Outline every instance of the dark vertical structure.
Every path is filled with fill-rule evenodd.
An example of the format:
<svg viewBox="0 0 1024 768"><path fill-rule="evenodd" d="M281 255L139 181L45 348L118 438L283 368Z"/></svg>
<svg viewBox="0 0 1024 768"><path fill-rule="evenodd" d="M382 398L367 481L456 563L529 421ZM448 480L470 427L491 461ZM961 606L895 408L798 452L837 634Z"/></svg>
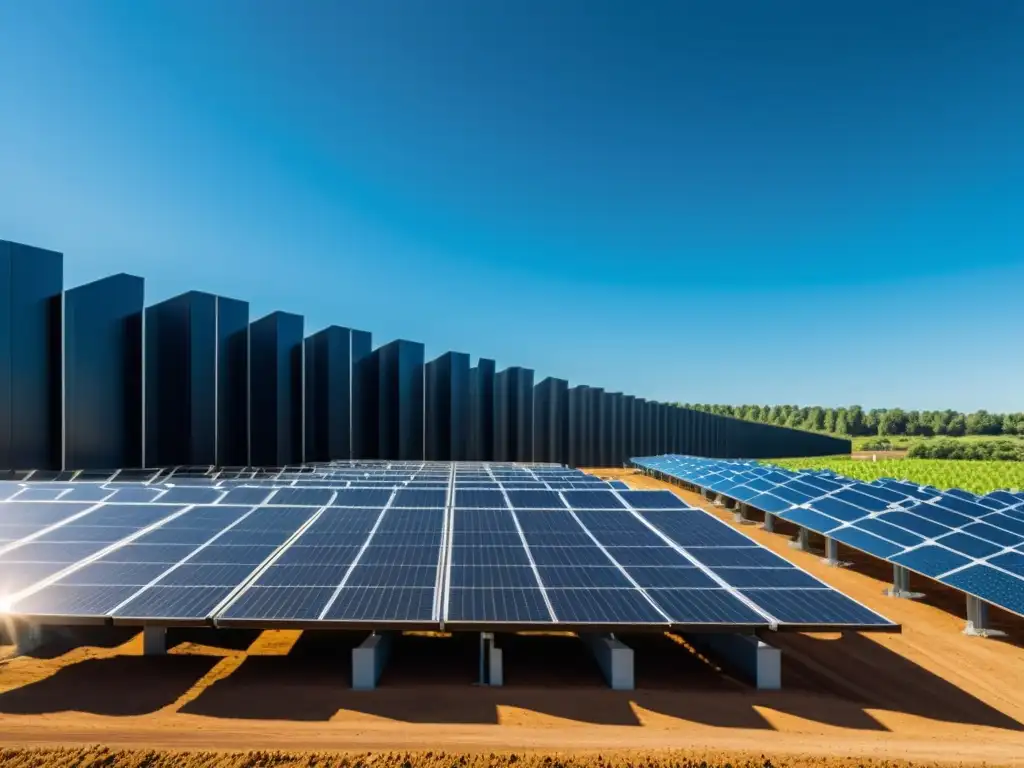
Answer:
<svg viewBox="0 0 1024 768"><path fill-rule="evenodd" d="M357 362L369 351L369 333L338 326L330 326L304 340L305 381L304 417L305 421L305 461L347 460L354 458L355 430L358 414L354 404L358 402L355 384L354 358Z"/></svg>
<svg viewBox="0 0 1024 768"><path fill-rule="evenodd" d="M424 398L425 352L423 344L401 339L389 343L378 350L379 374L379 457L383 459L406 460L422 460L424 456Z"/></svg>
<svg viewBox="0 0 1024 768"><path fill-rule="evenodd" d="M63 276L63 257L60 253L0 240L0 468L33 469L60 469L62 454L61 343L61 300Z"/></svg>
<svg viewBox="0 0 1024 768"><path fill-rule="evenodd" d="M188 292L145 309L146 463L153 466L196 465L244 465L247 461L247 357L248 307L247 303L198 292Z"/></svg>
<svg viewBox="0 0 1024 768"><path fill-rule="evenodd" d="M495 410L495 375L496 365L494 360L480 358L477 366L471 369L469 381L470 385L469 397L470 401L469 427L470 431L470 459L477 461L488 461L493 460L495 440L494 436Z"/></svg>
<svg viewBox="0 0 1024 768"><path fill-rule="evenodd" d="M216 464L220 466L242 466L248 462L249 430L249 306L247 302L217 296L217 319L218 358L217 403L218 423Z"/></svg>
<svg viewBox="0 0 1024 768"><path fill-rule="evenodd" d="M64 405L64 469L105 469L141 466L143 459L143 320L144 280L123 273L66 291L64 298L64 363L63 367Z"/></svg>
<svg viewBox="0 0 1024 768"><path fill-rule="evenodd" d="M558 463L569 463L569 434L570 430L569 409L569 390L567 381L548 377L534 387L534 460L539 462Z"/></svg>
<svg viewBox="0 0 1024 768"><path fill-rule="evenodd" d="M621 405L622 442L623 460L625 461L637 455L634 446L634 441L635 425L633 413L635 400L635 396L623 395Z"/></svg>
<svg viewBox="0 0 1024 768"><path fill-rule="evenodd" d="M303 366L303 317L282 312L275 312L252 323L250 329L250 465L276 467L301 462L303 445L302 390Z"/></svg>
<svg viewBox="0 0 1024 768"><path fill-rule="evenodd" d="M582 447L584 426L583 411L586 387L577 386L568 389L567 400L568 416L567 420L568 440L567 462L570 467L582 467Z"/></svg>
<svg viewBox="0 0 1024 768"><path fill-rule="evenodd" d="M610 447L609 466L621 467L625 460L622 435L623 431L622 415L623 407L623 399L621 393L616 392L609 394Z"/></svg>
<svg viewBox="0 0 1024 768"><path fill-rule="evenodd" d="M498 373L495 378L495 406L494 427L495 461L529 462L533 460L533 431L534 421L533 382L534 374L532 370L519 367L511 367Z"/></svg>
<svg viewBox="0 0 1024 768"><path fill-rule="evenodd" d="M426 364L426 459L438 461L456 461L467 460L469 456L470 428L470 373L469 356L463 353L449 352Z"/></svg>
<svg viewBox="0 0 1024 768"><path fill-rule="evenodd" d="M377 454L377 434L378 424L377 401L378 389L377 360L372 347L372 333L352 329L350 333L350 384L349 407L350 433L350 459L375 458Z"/></svg>

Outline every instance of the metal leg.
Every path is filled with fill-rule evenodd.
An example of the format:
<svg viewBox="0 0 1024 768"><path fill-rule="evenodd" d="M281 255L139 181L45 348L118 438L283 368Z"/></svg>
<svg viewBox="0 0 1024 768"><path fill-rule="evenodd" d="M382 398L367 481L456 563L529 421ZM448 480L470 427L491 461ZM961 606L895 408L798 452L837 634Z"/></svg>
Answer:
<svg viewBox="0 0 1024 768"><path fill-rule="evenodd" d="M823 561L827 564L834 567L842 567L849 564L839 560L838 551L838 542L830 537L826 537L825 542L826 552Z"/></svg>
<svg viewBox="0 0 1024 768"><path fill-rule="evenodd" d="M809 531L805 528L800 528L798 531L797 538L790 542L790 546L800 551L809 551Z"/></svg>
<svg viewBox="0 0 1024 768"><path fill-rule="evenodd" d="M893 582L892 587L886 590L886 594L892 597L908 599L913 599L922 597L923 593L911 591L909 585L909 571L901 565L893 565Z"/></svg>
<svg viewBox="0 0 1024 768"><path fill-rule="evenodd" d="M988 604L975 596L967 595L967 624L964 633L970 636L991 637L998 637L1005 636L1005 632L993 629L988 624Z"/></svg>
<svg viewBox="0 0 1024 768"><path fill-rule="evenodd" d="M775 515L766 512L765 516L763 528L766 532L774 532L775 526Z"/></svg>

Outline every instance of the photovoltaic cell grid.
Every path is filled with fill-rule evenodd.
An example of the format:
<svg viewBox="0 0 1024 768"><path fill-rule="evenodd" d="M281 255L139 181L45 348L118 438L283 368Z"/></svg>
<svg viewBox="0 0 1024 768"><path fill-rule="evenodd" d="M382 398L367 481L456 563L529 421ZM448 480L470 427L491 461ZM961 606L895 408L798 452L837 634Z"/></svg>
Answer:
<svg viewBox="0 0 1024 768"><path fill-rule="evenodd" d="M959 489L946 491L888 478L866 483L828 472L794 472L756 463L675 456L634 459L634 463L731 498L962 591L1024 617L1024 493L1001 490L981 496Z"/></svg>
<svg viewBox="0 0 1024 768"><path fill-rule="evenodd" d="M0 483L0 603L5 612L39 621L238 626L515 627L827 627L892 628L892 623L835 591L701 510L690 508L668 491L633 491L560 466L391 462L339 464L271 470L183 468L151 473L76 474L57 478L28 478Z"/></svg>

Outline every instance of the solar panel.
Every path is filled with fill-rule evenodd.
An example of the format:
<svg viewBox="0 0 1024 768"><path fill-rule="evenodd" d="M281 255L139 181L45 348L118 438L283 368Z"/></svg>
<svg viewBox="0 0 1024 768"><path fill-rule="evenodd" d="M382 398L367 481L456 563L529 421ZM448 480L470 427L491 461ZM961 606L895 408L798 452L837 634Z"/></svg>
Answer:
<svg viewBox="0 0 1024 768"><path fill-rule="evenodd" d="M479 464L469 465L394 463L347 463L301 468L212 470L180 468L162 474L92 478L86 483L0 486L0 522L0 588L15 615L124 623L213 624L223 626L272 626L479 627L508 625L577 628L731 626L754 628L786 624L745 592L812 589L834 595L828 616L841 615L845 598L743 537L730 538L731 529L667 492L633 490L562 468ZM873 613L861 616L869 628L891 625ZM762 473L746 472L745 483L770 483ZM73 491L82 501L63 501Z"/></svg>
<svg viewBox="0 0 1024 768"><path fill-rule="evenodd" d="M931 578L1024 616L1024 579L1017 549L1024 545L1024 519L1017 494L998 490L981 497L957 488L946 491L888 478L867 484L837 475L817 472L793 472L772 468L751 479L755 465L749 462L668 456L634 460L638 465L708 489L721 488L721 492L809 530ZM833 608L822 605L819 599L808 615L834 615ZM785 497L783 488L797 488L808 499ZM759 496L749 497L750 488L762 488L765 482L775 484ZM684 530L680 535L694 540L702 534ZM774 600L766 609L781 607ZM780 497L791 504L779 504Z"/></svg>

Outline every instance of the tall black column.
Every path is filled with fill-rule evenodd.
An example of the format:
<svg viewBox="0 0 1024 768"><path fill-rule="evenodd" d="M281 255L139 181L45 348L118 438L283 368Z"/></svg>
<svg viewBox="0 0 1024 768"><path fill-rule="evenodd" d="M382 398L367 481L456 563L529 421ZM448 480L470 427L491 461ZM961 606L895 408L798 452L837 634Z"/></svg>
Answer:
<svg viewBox="0 0 1024 768"><path fill-rule="evenodd" d="M60 253L0 240L0 469L60 469L62 457L61 345L61 301L63 274L63 258Z"/></svg>
<svg viewBox="0 0 1024 768"><path fill-rule="evenodd" d="M494 455L495 391L495 373L496 365L494 360L481 358L476 366L470 370L469 384L470 412L469 416L470 443L469 458L473 461L491 461Z"/></svg>
<svg viewBox="0 0 1024 768"><path fill-rule="evenodd" d="M347 460L354 457L354 428L356 404L354 365L365 356L369 342L369 333L337 326L330 326L305 339L305 461ZM360 350L360 342L366 342Z"/></svg>
<svg viewBox="0 0 1024 768"><path fill-rule="evenodd" d="M517 367L511 367L498 373L495 378L495 441L495 461L529 462L533 460L533 370Z"/></svg>
<svg viewBox="0 0 1024 768"><path fill-rule="evenodd" d="M469 357L466 353L448 352L427 364L426 373L426 429L427 459L434 461L466 461L469 455L470 409L470 372Z"/></svg>
<svg viewBox="0 0 1024 768"><path fill-rule="evenodd" d="M248 462L244 447L247 439L247 357L248 307L246 303L199 292L188 292L145 309L146 342L145 346L146 388L146 463L153 466L196 465L243 465Z"/></svg>
<svg viewBox="0 0 1024 768"><path fill-rule="evenodd" d="M119 274L66 291L64 298L64 469L105 469L139 467L143 460L143 322L144 282L141 277Z"/></svg>
<svg viewBox="0 0 1024 768"><path fill-rule="evenodd" d="M283 312L275 312L252 323L250 329L250 463L255 466L278 467L301 462L303 445L302 395L303 317Z"/></svg>
<svg viewBox="0 0 1024 768"><path fill-rule="evenodd" d="M243 466L248 462L249 430L249 304L244 301L217 296L218 378L217 382L218 414L217 454L216 464L220 466Z"/></svg>
<svg viewBox="0 0 1024 768"><path fill-rule="evenodd" d="M628 395L624 395L622 399L621 412L622 436L624 461L636 456L635 426L634 407L636 399L635 396Z"/></svg>
<svg viewBox="0 0 1024 768"><path fill-rule="evenodd" d="M569 446L568 381L548 377L534 387L534 460L538 462L567 463Z"/></svg>
<svg viewBox="0 0 1024 768"><path fill-rule="evenodd" d="M379 348L379 449L381 458L399 460L422 460L424 456L424 347L421 343L404 340L397 340Z"/></svg>
<svg viewBox="0 0 1024 768"><path fill-rule="evenodd" d="M569 389L567 398L568 410L567 426L568 430L568 466L575 468L583 466L583 448L585 428L585 416L584 412L587 388L583 386L577 386Z"/></svg>

